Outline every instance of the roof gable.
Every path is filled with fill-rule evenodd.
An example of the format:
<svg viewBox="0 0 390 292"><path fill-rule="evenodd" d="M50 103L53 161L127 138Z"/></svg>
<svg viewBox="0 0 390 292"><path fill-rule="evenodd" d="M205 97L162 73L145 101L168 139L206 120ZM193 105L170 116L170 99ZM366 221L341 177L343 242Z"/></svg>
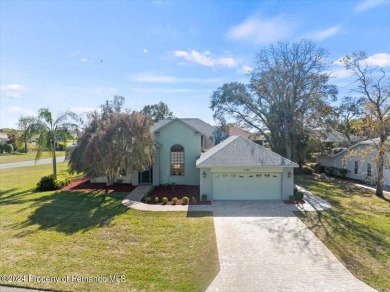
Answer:
<svg viewBox="0 0 390 292"><path fill-rule="evenodd" d="M240 136L232 136L205 152L201 156L196 163L197 167L205 167L232 166L230 167L239 166L281 166L298 167L298 165L290 160L281 156L276 153L265 148L247 139Z"/></svg>
<svg viewBox="0 0 390 292"><path fill-rule="evenodd" d="M185 119L173 118L172 119L168 118L168 119L163 120L155 124L151 127L152 132L158 132L160 131L169 125L177 121L185 125L190 128L196 132L201 133L199 134L204 134L200 129L195 127L189 123L185 122Z"/></svg>

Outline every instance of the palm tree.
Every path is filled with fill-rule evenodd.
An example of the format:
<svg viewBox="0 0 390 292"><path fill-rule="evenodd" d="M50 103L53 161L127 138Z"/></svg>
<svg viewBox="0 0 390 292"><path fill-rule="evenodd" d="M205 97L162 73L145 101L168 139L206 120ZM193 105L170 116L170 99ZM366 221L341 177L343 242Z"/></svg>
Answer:
<svg viewBox="0 0 390 292"><path fill-rule="evenodd" d="M53 120L52 114L48 108L41 108L38 112L38 116L34 122L30 126L31 130L35 133L40 134L37 143L37 154L35 160L39 160L41 156L43 150L48 148L52 155L53 165L53 174L56 175L57 173L56 160L56 149L58 140L62 138L65 143L70 134L70 130L77 130L78 126L77 121L78 121L78 117L75 113L68 111L60 115L57 119ZM77 123L70 123L69 120L73 120Z"/></svg>
<svg viewBox="0 0 390 292"><path fill-rule="evenodd" d="M24 152L27 153L28 151L27 145L27 141L31 138L31 132L30 125L35 122L35 118L31 116L21 116L18 121L18 128L23 131L22 136L21 134L20 141L22 141L24 144Z"/></svg>

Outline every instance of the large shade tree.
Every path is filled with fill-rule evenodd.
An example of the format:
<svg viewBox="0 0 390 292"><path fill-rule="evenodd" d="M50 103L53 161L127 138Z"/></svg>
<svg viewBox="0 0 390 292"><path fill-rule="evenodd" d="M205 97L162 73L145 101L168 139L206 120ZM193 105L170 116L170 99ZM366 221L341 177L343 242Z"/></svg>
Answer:
<svg viewBox="0 0 390 292"><path fill-rule="evenodd" d="M383 198L384 178L384 165L390 154L390 72L383 67L371 64L370 63L365 52L356 52L349 56L344 57L342 61L346 69L350 71L355 79L355 87L351 90L357 95L356 99L363 98L365 102L364 113L364 118L354 125L356 133L364 139L370 139L373 143L373 147L377 150L378 154L375 159L377 170L377 182L376 195Z"/></svg>
<svg viewBox="0 0 390 292"><path fill-rule="evenodd" d="M105 176L107 180L107 185L112 185L116 178L123 170L130 174L134 171L143 171L149 168L153 162L153 156L155 144L153 135L150 130L151 124L151 120L145 116L137 112L123 109L124 97L116 96L113 101L108 101L101 107L101 111L96 111L89 114L88 118L89 120L80 137L76 146L71 150L69 161L69 171L78 173L82 172L89 177L94 177Z"/></svg>
<svg viewBox="0 0 390 292"><path fill-rule="evenodd" d="M77 130L77 123L78 117L75 113L68 111L59 115L57 118L54 118L52 112L47 108L41 108L38 112L37 118L29 125L28 130L39 135L37 143L37 149L36 160L39 160L43 151L47 150L52 154L53 174L55 175L57 174L56 151L60 140L65 143L69 136L71 130Z"/></svg>
<svg viewBox="0 0 390 292"><path fill-rule="evenodd" d="M172 117L173 117L173 113L169 108L167 104L161 101L157 104L147 105L139 112L142 114L147 116L151 119L153 123L156 123L167 118Z"/></svg>
<svg viewBox="0 0 390 292"><path fill-rule="evenodd" d="M308 128L315 128L330 112L328 101L336 98L337 90L335 86L329 84L330 76L327 58L328 54L326 50L317 47L312 41L304 39L298 42L291 43L287 42L280 42L262 50L257 54L255 68L250 75L249 85L236 82L225 84L216 90L211 97L211 108L214 112L214 118L222 123L232 117L236 122L259 132L266 137L270 144L272 150L298 162L302 162L302 141L306 141Z"/></svg>

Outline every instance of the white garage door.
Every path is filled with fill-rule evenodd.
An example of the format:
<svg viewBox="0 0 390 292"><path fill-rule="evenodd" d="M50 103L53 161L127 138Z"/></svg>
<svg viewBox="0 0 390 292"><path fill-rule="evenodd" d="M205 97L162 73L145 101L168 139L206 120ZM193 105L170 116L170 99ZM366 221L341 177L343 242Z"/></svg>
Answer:
<svg viewBox="0 0 390 292"><path fill-rule="evenodd" d="M215 200L281 200L281 173L212 173L212 199Z"/></svg>

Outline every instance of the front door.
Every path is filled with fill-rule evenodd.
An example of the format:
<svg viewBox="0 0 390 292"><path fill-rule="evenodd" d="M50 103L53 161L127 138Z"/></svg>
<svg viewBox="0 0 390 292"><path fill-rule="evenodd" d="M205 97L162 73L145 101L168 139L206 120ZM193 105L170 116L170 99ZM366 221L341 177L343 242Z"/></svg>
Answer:
<svg viewBox="0 0 390 292"><path fill-rule="evenodd" d="M152 182L152 168L143 172L139 173L139 184L151 184Z"/></svg>

